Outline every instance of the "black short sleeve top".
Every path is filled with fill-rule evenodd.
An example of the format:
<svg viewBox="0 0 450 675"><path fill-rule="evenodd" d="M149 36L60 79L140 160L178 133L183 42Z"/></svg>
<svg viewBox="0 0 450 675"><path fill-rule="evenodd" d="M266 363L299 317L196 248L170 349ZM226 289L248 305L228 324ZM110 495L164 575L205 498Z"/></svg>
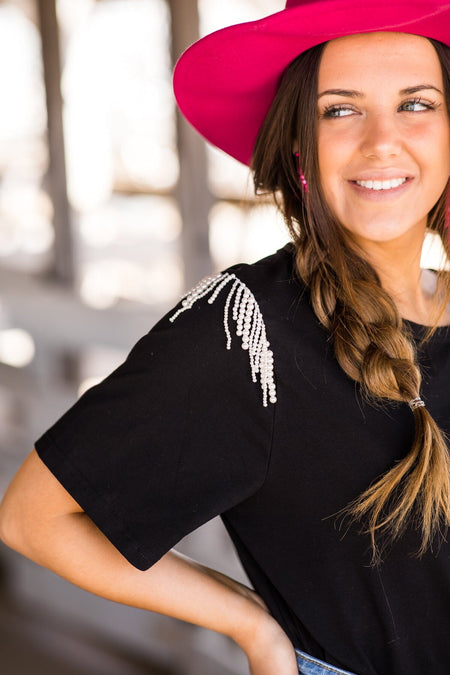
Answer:
<svg viewBox="0 0 450 675"><path fill-rule="evenodd" d="M147 569L186 534L219 513L254 586L297 647L336 666L363 675L445 675L450 661L450 546L445 543L419 560L415 555L420 540L413 528L391 549L380 567L370 565L370 541L354 527L341 527L336 514L409 451L414 433L413 416L407 404L387 403L375 407L363 399L358 386L338 366L328 336L313 313L308 294L293 273L293 251L290 245L254 265L237 265L201 287L167 315L133 348L126 361L100 384L88 391L36 444L37 452L52 472L129 562L141 570ZM450 435L450 332L443 326L418 353L424 376L422 396L437 422ZM424 328L409 323L419 347Z"/></svg>

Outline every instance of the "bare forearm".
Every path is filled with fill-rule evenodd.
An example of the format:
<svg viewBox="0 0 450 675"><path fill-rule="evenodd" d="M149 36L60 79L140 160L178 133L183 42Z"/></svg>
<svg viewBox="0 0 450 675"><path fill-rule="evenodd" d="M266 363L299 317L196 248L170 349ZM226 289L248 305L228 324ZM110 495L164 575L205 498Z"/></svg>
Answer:
<svg viewBox="0 0 450 675"><path fill-rule="evenodd" d="M251 590L221 574L171 551L147 571L139 571L128 563L58 482L33 451L25 461L8 489L0 509L0 536L9 546L75 584L95 594L120 603L164 614L226 634L236 641L247 654L251 675L295 675L297 671L292 646L283 631L268 613L261 599Z"/></svg>
<svg viewBox="0 0 450 675"><path fill-rule="evenodd" d="M149 570L143 572L130 565L83 512L58 517L33 528L33 533L15 543L15 548L39 564L48 568L69 581L95 594L120 603L172 616L229 635L239 643L245 642L264 611L258 603L237 590L239 585L207 568L174 552L169 552Z"/></svg>

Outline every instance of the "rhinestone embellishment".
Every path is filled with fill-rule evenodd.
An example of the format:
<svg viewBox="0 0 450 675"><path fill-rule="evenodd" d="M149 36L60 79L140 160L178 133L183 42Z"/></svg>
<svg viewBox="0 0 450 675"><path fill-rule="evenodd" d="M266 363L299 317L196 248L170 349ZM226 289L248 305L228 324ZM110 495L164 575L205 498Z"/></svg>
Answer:
<svg viewBox="0 0 450 675"><path fill-rule="evenodd" d="M412 411L420 407L425 407L425 402L419 397L415 397L417 398L412 399L408 404Z"/></svg>
<svg viewBox="0 0 450 675"><path fill-rule="evenodd" d="M253 294L245 284L237 278L235 274L225 272L204 279L183 297L181 306L169 319L172 323L184 312L192 308L197 301L209 295L208 303L213 304L223 289L230 286L224 307L224 317L223 322L226 339L226 349L231 351L232 339L232 331L230 327L230 314L235 326L235 332L237 337L241 338L242 349L248 351L252 380L255 384L259 380L262 391L264 407L277 402L276 389L274 378L274 359L266 334L266 327L258 304Z"/></svg>

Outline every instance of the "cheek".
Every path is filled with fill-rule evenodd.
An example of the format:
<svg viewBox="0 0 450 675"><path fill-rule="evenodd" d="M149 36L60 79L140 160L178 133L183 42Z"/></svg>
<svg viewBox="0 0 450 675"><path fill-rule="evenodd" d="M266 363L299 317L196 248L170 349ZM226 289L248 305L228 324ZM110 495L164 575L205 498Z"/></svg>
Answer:
<svg viewBox="0 0 450 675"><path fill-rule="evenodd" d="M319 153L319 161L320 183L325 200L334 212L339 208L339 203L341 203L343 198L343 162L342 164L343 153L339 151L339 147L335 145L329 147L326 151Z"/></svg>
<svg viewBox="0 0 450 675"><path fill-rule="evenodd" d="M332 188L333 190L338 178L342 154L337 143L322 133L318 138L318 160L321 186L326 197Z"/></svg>
<svg viewBox="0 0 450 675"><path fill-rule="evenodd" d="M318 131L318 149L319 167L321 175L323 181L328 181L337 182L340 178L346 174L346 169L351 163L357 150L359 141L357 130L349 130L338 133L334 130L324 129Z"/></svg>
<svg viewBox="0 0 450 675"><path fill-rule="evenodd" d="M450 131L447 120L440 126L432 128L425 126L412 129L407 137L407 141L412 149L413 154L415 152L419 162L437 175L443 172L448 175L450 171Z"/></svg>
<svg viewBox="0 0 450 675"><path fill-rule="evenodd" d="M444 150L446 169L447 174L450 175L450 129L448 129L447 137L446 142L444 145L445 150Z"/></svg>

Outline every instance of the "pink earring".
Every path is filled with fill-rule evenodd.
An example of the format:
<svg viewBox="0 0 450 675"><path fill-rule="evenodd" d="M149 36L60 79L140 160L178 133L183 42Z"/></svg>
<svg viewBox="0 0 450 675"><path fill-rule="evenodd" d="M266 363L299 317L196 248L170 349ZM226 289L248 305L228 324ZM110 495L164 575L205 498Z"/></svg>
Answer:
<svg viewBox="0 0 450 675"><path fill-rule="evenodd" d="M304 191L307 192L308 190L308 186L307 181L300 167L299 156L299 152L295 152L295 156L297 159L297 169L299 174L300 180L303 186Z"/></svg>

